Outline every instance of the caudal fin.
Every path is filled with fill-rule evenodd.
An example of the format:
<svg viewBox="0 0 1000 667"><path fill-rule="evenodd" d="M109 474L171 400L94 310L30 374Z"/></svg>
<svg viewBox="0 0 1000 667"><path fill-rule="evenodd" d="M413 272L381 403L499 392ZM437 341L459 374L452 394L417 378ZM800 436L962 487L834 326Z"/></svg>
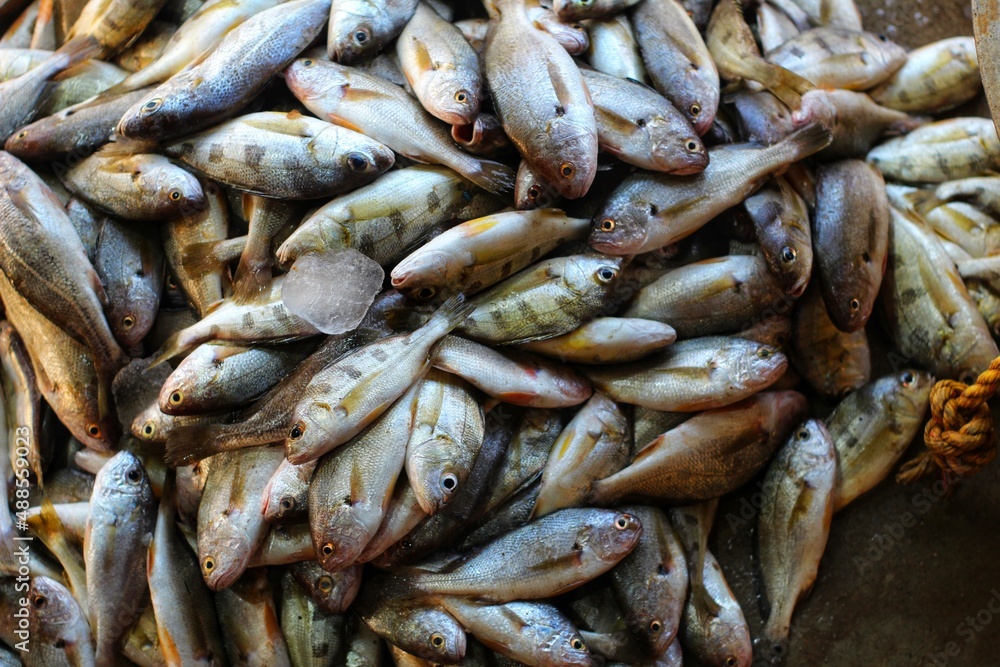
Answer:
<svg viewBox="0 0 1000 667"><path fill-rule="evenodd" d="M745 67L749 70L748 78L758 82L770 91L791 109L795 110L801 107L802 100L801 96L816 88L811 82L789 70L768 62L761 58L756 57L744 62Z"/></svg>
<svg viewBox="0 0 1000 667"><path fill-rule="evenodd" d="M832 140L832 132L820 123L812 123L790 134L775 146L782 145L790 149L792 156L787 162L796 162L817 152L828 146Z"/></svg>
<svg viewBox="0 0 1000 667"><path fill-rule="evenodd" d="M444 331L441 335L444 335L462 324L475 309L475 305L473 303L466 301L464 294L458 294L448 298L425 326L429 327L433 325L443 325Z"/></svg>
<svg viewBox="0 0 1000 667"><path fill-rule="evenodd" d="M168 436L165 447L164 460L168 466L177 467L189 465L223 451L221 444L224 440L227 432L225 424L195 424L176 428Z"/></svg>
<svg viewBox="0 0 1000 667"><path fill-rule="evenodd" d="M477 185L494 194L502 194L513 190L516 173L509 167L500 163L484 160L475 161L476 167L464 171L463 175Z"/></svg>

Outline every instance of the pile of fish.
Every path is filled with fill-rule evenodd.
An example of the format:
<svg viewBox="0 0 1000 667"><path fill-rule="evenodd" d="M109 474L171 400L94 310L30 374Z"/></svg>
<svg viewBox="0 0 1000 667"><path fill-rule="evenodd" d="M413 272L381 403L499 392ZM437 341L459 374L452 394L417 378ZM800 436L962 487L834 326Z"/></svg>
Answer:
<svg viewBox="0 0 1000 667"><path fill-rule="evenodd" d="M973 38L951 38L910 52L864 29L853 0L483 0L482 4L421 0L0 0L0 300L1 431L0 489L10 502L0 514L0 665L666 665L745 666L786 656L793 611L816 577L834 514L887 478L921 428L935 379L971 379L999 354L1000 288L1000 142L990 119L949 114L982 90ZM756 562L767 624L753 634L708 544L718 499L762 479ZM890 348L891 374L873 378L870 339Z"/></svg>

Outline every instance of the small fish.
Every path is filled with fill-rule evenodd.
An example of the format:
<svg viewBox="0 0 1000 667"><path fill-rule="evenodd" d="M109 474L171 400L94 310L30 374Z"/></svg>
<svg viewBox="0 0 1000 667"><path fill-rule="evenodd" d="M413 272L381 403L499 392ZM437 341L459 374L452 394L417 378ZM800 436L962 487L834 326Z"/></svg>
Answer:
<svg viewBox="0 0 1000 667"><path fill-rule="evenodd" d="M238 665L280 667L291 667L288 649L282 634L274 599L266 570L258 568L250 570L230 587L222 589L216 594L215 599L223 639L230 665Z"/></svg>
<svg viewBox="0 0 1000 667"><path fill-rule="evenodd" d="M845 397L825 421L837 453L836 483L833 492L833 511L838 511L879 483L891 471L920 429L927 409L929 393L935 381L933 376L923 371L907 369L871 382Z"/></svg>
<svg viewBox="0 0 1000 667"><path fill-rule="evenodd" d="M871 355L867 335L863 328L851 333L845 333L836 328L829 316L818 289L813 288L798 302L794 316L791 340L795 365L814 389L825 396L838 397L856 389L869 382L871 378Z"/></svg>
<svg viewBox="0 0 1000 667"><path fill-rule="evenodd" d="M753 660L753 649L748 626L740 606L727 582L717 561L711 553L707 551L704 566L704 582L711 599L719 606L719 611L714 614L700 607L695 596L690 597L684 609L681 638L685 653L689 653L702 664L714 667L751 667Z"/></svg>
<svg viewBox="0 0 1000 667"><path fill-rule="evenodd" d="M120 451L98 473L91 499L91 512L88 518L83 550L87 573L87 593L91 623L95 639L96 662L100 665L113 664L121 641L134 621L138 620L148 599L145 571L148 550L156 521L156 501L146 471L138 459L128 451ZM101 582L116 581L116 586L110 588Z"/></svg>
<svg viewBox="0 0 1000 667"><path fill-rule="evenodd" d="M754 224L757 240L771 273L779 280L786 294L797 298L804 292L811 276L813 263L813 252L809 213L806 203L783 177L775 177L772 182L744 201L744 207Z"/></svg>
<svg viewBox="0 0 1000 667"><path fill-rule="evenodd" d="M308 509L308 498L309 488L315 469L318 464L318 459L300 465L290 464L287 459L282 461L267 484L263 494L261 511L265 519L271 524L291 523L304 517Z"/></svg>
<svg viewBox="0 0 1000 667"><path fill-rule="evenodd" d="M1000 162L1000 144L995 127L989 118L962 117L940 121L918 128L905 136L889 140L871 150L866 158L889 179L907 182L923 182L934 183L985 175L995 169Z"/></svg>
<svg viewBox="0 0 1000 667"><path fill-rule="evenodd" d="M565 362L584 364L607 364L634 361L642 358L673 343L677 339L676 331L667 324L639 318L602 317L594 319L575 330L557 337L521 344L521 348Z"/></svg>
<svg viewBox="0 0 1000 667"><path fill-rule="evenodd" d="M882 176L877 170L859 160L846 160L820 166L817 172L817 201L813 224L813 242L816 249L816 267L824 302L831 321L842 331L849 333L859 330L868 321L881 285L887 259L889 220L889 205Z"/></svg>
<svg viewBox="0 0 1000 667"><path fill-rule="evenodd" d="M342 614L351 607L360 589L362 581L362 565L355 565L333 573L323 570L315 560L293 563L289 568L292 575L307 592L316 604L329 614Z"/></svg>
<svg viewBox="0 0 1000 667"><path fill-rule="evenodd" d="M329 56L334 61L347 64L362 60L367 56L378 52L398 35L413 16L418 6L418 0L334 0L330 7L329 26L327 48Z"/></svg>
<svg viewBox="0 0 1000 667"><path fill-rule="evenodd" d="M95 665L95 652L91 637L91 629L85 612L69 590L56 580L37 575L32 578L26 597L22 598L26 604L24 608L28 614L27 629L34 641L30 651L23 653L24 664L29 667L55 665Z"/></svg>
<svg viewBox="0 0 1000 667"><path fill-rule="evenodd" d="M622 78L644 83L648 81L648 77L631 24L625 14L617 14L598 19L593 19L586 22L589 38L589 44L586 56L587 62L597 71Z"/></svg>
<svg viewBox="0 0 1000 667"><path fill-rule="evenodd" d="M888 79L870 93L877 103L901 111L919 113L939 113L957 107L976 96L982 87L974 37L954 37L927 44L910 52L903 66Z"/></svg>
<svg viewBox="0 0 1000 667"><path fill-rule="evenodd" d="M820 88L838 88L863 91L875 86L892 76L906 61L906 53L904 49L884 37L857 30L828 27L821 27L802 32L768 53L768 60L795 73Z"/></svg>
<svg viewBox="0 0 1000 667"><path fill-rule="evenodd" d="M456 664L461 662L466 652L466 635L462 625L450 614L439 606L411 600L395 600L381 592L369 592L376 590L369 587L359 600L357 611L368 627L388 641L391 645L399 647L415 657L441 664Z"/></svg>
<svg viewBox="0 0 1000 667"><path fill-rule="evenodd" d="M329 613L319 607L296 580L291 573L286 571L281 576L281 590L280 617L281 631L287 647L291 665L313 667L332 667L336 665L345 641L344 633L345 619L343 615Z"/></svg>

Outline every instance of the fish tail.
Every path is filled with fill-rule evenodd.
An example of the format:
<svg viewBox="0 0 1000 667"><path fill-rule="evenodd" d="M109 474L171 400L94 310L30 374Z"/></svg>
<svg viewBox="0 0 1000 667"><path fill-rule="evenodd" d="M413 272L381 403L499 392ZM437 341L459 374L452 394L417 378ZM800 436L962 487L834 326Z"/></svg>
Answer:
<svg viewBox="0 0 1000 667"><path fill-rule="evenodd" d="M62 45L58 50L54 52L53 57L58 56L65 59L66 65L61 69L66 69L78 63L97 57L102 52L102 47L94 37L89 35L74 37Z"/></svg>
<svg viewBox="0 0 1000 667"><path fill-rule="evenodd" d="M431 326L433 322L437 326L443 330L441 337L462 324L473 311L475 307L473 303L466 301L464 294L458 294L449 298L432 317L430 322L425 326Z"/></svg>
<svg viewBox="0 0 1000 667"><path fill-rule="evenodd" d="M222 241L208 241L192 244L184 248L181 254L180 264L192 274L201 275L208 273L216 273L225 261L220 255L219 251Z"/></svg>
<svg viewBox="0 0 1000 667"><path fill-rule="evenodd" d="M783 67L769 63L762 58L756 57L744 61L743 66L748 72L747 78L758 82L770 91L792 110L800 109L802 101L801 96L810 91L816 89L814 85L802 77Z"/></svg>
<svg viewBox="0 0 1000 667"><path fill-rule="evenodd" d="M222 445L227 435L227 430L223 424L196 424L176 428L169 434L165 446L164 460L168 466L177 467L189 465L218 453L225 449Z"/></svg>
<svg viewBox="0 0 1000 667"><path fill-rule="evenodd" d="M263 237L264 244L247 245L240 260L233 282L233 293L232 297L235 302L243 304L256 301L258 296L268 288L272 278L271 263L269 256L269 239Z"/></svg>
<svg viewBox="0 0 1000 667"><path fill-rule="evenodd" d="M501 194L512 190L515 182L515 172L508 166L500 163L486 160L475 160L473 166L464 170L463 175L480 187L494 194Z"/></svg>
<svg viewBox="0 0 1000 667"><path fill-rule="evenodd" d="M148 368L152 368L171 359L187 350L191 346L183 337L184 331L182 330L169 337L164 343L161 349L148 366Z"/></svg>
<svg viewBox="0 0 1000 667"><path fill-rule="evenodd" d="M832 134L830 130L819 123L812 123L795 131L782 140L779 145L783 144L789 149L793 156L787 162L798 161L815 153L828 146L832 140Z"/></svg>

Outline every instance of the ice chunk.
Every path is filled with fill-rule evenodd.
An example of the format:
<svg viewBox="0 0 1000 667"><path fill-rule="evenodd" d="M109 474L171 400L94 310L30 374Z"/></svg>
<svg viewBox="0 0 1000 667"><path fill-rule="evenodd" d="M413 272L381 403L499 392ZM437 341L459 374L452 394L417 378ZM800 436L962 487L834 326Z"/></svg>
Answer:
<svg viewBox="0 0 1000 667"><path fill-rule="evenodd" d="M381 290L384 278L384 271L380 265L359 251L349 249L301 255L294 263L284 281L282 288L282 300L289 311L305 320L324 333L337 334L353 330L362 320L375 297Z"/></svg>

